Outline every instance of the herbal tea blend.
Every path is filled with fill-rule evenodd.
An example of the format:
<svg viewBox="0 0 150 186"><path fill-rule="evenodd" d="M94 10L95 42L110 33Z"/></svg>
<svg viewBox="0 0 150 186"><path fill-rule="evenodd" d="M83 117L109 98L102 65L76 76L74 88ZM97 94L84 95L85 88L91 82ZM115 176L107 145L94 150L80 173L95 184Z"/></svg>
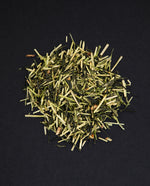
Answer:
<svg viewBox="0 0 150 186"><path fill-rule="evenodd" d="M71 150L73 151L76 146L81 150L87 141L88 140L102 140L106 142L112 141L105 131L109 129L114 125L117 125L124 130L124 124L119 122L118 117L118 112L122 106L125 109L130 104L132 97L128 98L129 91L126 88L131 85L130 80L124 78L115 71L116 67L123 57L121 56L113 66L112 64L112 54L104 56L104 54L108 47L108 43L102 50L100 46L96 47L94 53L90 50L86 49L84 40L77 45L70 34L71 40L71 44L67 49L68 42L68 38L66 35L66 43L63 47L62 43L56 47L49 53L43 56L35 49L36 56L32 54L28 54L27 57L33 57L34 59L30 67L25 69L28 71L28 75L26 79L27 84L25 89L26 91L26 98L20 101L25 101L25 105L31 105L31 113L24 116L29 117L38 117L43 118L42 124L44 125L44 131L46 135L49 130L54 132L58 137L58 143L64 142L71 142L72 146Z"/></svg>

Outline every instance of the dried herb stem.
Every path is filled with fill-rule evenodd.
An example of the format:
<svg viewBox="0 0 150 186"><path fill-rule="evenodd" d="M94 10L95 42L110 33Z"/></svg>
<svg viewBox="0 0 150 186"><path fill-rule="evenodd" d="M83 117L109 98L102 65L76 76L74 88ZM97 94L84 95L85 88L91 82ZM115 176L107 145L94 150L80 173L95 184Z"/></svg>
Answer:
<svg viewBox="0 0 150 186"><path fill-rule="evenodd" d="M44 125L44 134L46 135L48 130L55 132L59 139L57 143L66 142L70 142L74 145L71 147L72 152L77 145L80 151L88 140L97 140L97 139L108 142L113 140L107 136L103 139L100 135L105 133L106 130L115 125L117 125L124 130L124 124L119 122L118 117L118 113L122 105L125 108L129 106L133 97L128 98L129 93L128 86L131 86L131 81L114 72L122 57L122 55L117 61L111 69L112 61L112 54L104 56L104 54L110 45L107 43L101 51L101 46L97 46L93 52L86 48L85 41L80 41L79 45L76 44L71 35L71 44L69 45L68 36L66 36L66 43L68 48L60 44L51 51L43 56L35 49L36 56L32 54L28 54L27 57L34 57L34 61L31 66L26 68L28 75L26 79L27 84L25 89L26 91L26 98L19 101L25 101L25 105L31 105L31 113L25 115L25 117L36 117L43 118L42 124Z"/></svg>

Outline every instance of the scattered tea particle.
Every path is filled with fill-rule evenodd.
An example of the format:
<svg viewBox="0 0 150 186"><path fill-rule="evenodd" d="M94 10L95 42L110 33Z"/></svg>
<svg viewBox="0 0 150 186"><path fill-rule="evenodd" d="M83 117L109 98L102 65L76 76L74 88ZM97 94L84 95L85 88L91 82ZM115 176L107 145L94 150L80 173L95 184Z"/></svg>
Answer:
<svg viewBox="0 0 150 186"><path fill-rule="evenodd" d="M91 52L87 52L87 55L90 56L91 56Z"/></svg>
<svg viewBox="0 0 150 186"><path fill-rule="evenodd" d="M35 55L33 54L26 54L26 57L35 57Z"/></svg>
<svg viewBox="0 0 150 186"><path fill-rule="evenodd" d="M114 70L121 60L122 60L123 56L120 56L120 57L116 63L111 70L111 72Z"/></svg>
<svg viewBox="0 0 150 186"><path fill-rule="evenodd" d="M84 140L84 142L82 143L82 147L83 149L84 144L85 146L86 140Z"/></svg>
<svg viewBox="0 0 150 186"><path fill-rule="evenodd" d="M85 48L85 41L83 41L82 46L83 51Z"/></svg>
<svg viewBox="0 0 150 186"><path fill-rule="evenodd" d="M62 129L61 127L58 127L56 133L56 135L59 135L61 133Z"/></svg>
<svg viewBox="0 0 150 186"><path fill-rule="evenodd" d="M103 141L108 142L106 139L99 137L97 138Z"/></svg>
<svg viewBox="0 0 150 186"><path fill-rule="evenodd" d="M91 107L91 111L95 110L96 109L98 105L94 105Z"/></svg>
<svg viewBox="0 0 150 186"><path fill-rule="evenodd" d="M68 36L66 36L66 44L68 41Z"/></svg>
<svg viewBox="0 0 150 186"><path fill-rule="evenodd" d="M91 139L94 139L94 134L92 134L88 137Z"/></svg>
<svg viewBox="0 0 150 186"><path fill-rule="evenodd" d="M50 74L50 70L49 71L48 69L47 74Z"/></svg>
<svg viewBox="0 0 150 186"><path fill-rule="evenodd" d="M70 75L67 79L69 82L71 79Z"/></svg>
<svg viewBox="0 0 150 186"><path fill-rule="evenodd" d="M33 115L27 114L29 115L25 115L25 117L46 117L43 115Z"/></svg>
<svg viewBox="0 0 150 186"><path fill-rule="evenodd" d="M79 147L80 151L82 149L82 145L83 141L84 140L80 139Z"/></svg>
<svg viewBox="0 0 150 186"><path fill-rule="evenodd" d="M108 137L106 137L105 140L110 141L112 141L112 139Z"/></svg>
<svg viewBox="0 0 150 186"><path fill-rule="evenodd" d="M102 57L103 55L109 46L109 44L106 44L104 48L100 54Z"/></svg>
<svg viewBox="0 0 150 186"><path fill-rule="evenodd" d="M96 56L98 48L99 47L96 47L94 52L94 56Z"/></svg>
<svg viewBox="0 0 150 186"><path fill-rule="evenodd" d="M47 129L44 125L44 134L47 135Z"/></svg>
<svg viewBox="0 0 150 186"><path fill-rule="evenodd" d="M102 99L97 107L94 112L95 113L96 113L103 103L105 99L107 96L108 95L104 95L103 99Z"/></svg>
<svg viewBox="0 0 150 186"><path fill-rule="evenodd" d="M76 139L71 149L71 151L73 151L79 139L80 135L80 133L76 138Z"/></svg>

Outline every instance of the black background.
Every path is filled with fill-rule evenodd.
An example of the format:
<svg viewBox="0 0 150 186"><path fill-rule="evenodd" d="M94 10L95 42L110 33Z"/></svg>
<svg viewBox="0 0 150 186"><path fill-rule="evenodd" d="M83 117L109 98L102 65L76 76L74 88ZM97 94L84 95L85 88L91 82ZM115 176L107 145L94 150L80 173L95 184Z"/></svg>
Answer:
<svg viewBox="0 0 150 186"><path fill-rule="evenodd" d="M46 186L50 185L55 186L100 186L150 186L150 152L149 148L150 134L150 113L149 109L150 101L150 77L149 73L150 69L149 49L150 43L150 9L147 3L139 1L93 1L50 1L37 1L33 2L29 1L6 1L2 3L3 7L1 13L2 25L0 73L1 80L0 121L0 142L2 143L0 153L1 157L0 174L0 185L5 186ZM25 54L32 53L35 47L43 55L53 49L53 47L65 41L65 36L71 32L76 42L80 40L85 40L88 48L92 49L99 44L104 47L106 43L110 44L109 53L114 47L114 62L120 55L124 56L117 69L124 76L128 77L132 82L132 92L134 99L130 108L133 112L125 112L120 114L120 121L126 123L126 131L122 131L119 127L115 127L109 132L114 141L107 144L100 141L95 144L90 143L86 145L80 153L77 149L73 152L70 151L71 146L69 145L65 148L58 148L55 141L52 136L49 144L48 139L44 134L43 128L38 119L25 118L24 115L28 110L19 100L25 97L23 90L25 71L19 71L18 69L28 64L31 64L32 60L25 58Z"/></svg>

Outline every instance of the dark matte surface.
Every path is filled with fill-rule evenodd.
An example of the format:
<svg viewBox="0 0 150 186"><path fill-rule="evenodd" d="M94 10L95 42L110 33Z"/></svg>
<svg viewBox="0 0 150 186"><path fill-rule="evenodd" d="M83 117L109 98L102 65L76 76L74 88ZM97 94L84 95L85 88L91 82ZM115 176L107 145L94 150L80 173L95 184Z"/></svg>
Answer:
<svg viewBox="0 0 150 186"><path fill-rule="evenodd" d="M1 13L3 29L2 41L1 68L0 67L1 85L0 124L1 159L0 172L0 186L7 186L100 186L150 186L150 152L149 148L150 134L150 113L149 109L150 101L150 77L149 73L150 69L149 49L150 39L150 9L148 5L137 1L132 2L96 1L53 1L35 1L35 3L18 1L18 3L12 1L3 3L4 7ZM117 68L122 75L129 77L133 84L132 89L134 99L130 108L135 112L129 112L121 113L119 120L126 123L126 131L122 131L119 127L112 128L110 134L113 139L112 143L106 144L100 141L95 145L89 142L81 152L76 151L70 152L71 145L66 148L58 148L55 141L48 143L48 139L43 133L43 128L38 119L25 118L24 114L28 111L19 100L25 97L23 92L25 71L18 71L18 68L27 64L31 64L31 60L25 59L25 54L32 53L34 48L37 48L43 55L59 43L64 41L66 34L71 33L76 41L85 40L89 49L93 48L100 43L103 47L108 41L110 45L109 53L114 47L114 61L121 55L125 56Z"/></svg>

